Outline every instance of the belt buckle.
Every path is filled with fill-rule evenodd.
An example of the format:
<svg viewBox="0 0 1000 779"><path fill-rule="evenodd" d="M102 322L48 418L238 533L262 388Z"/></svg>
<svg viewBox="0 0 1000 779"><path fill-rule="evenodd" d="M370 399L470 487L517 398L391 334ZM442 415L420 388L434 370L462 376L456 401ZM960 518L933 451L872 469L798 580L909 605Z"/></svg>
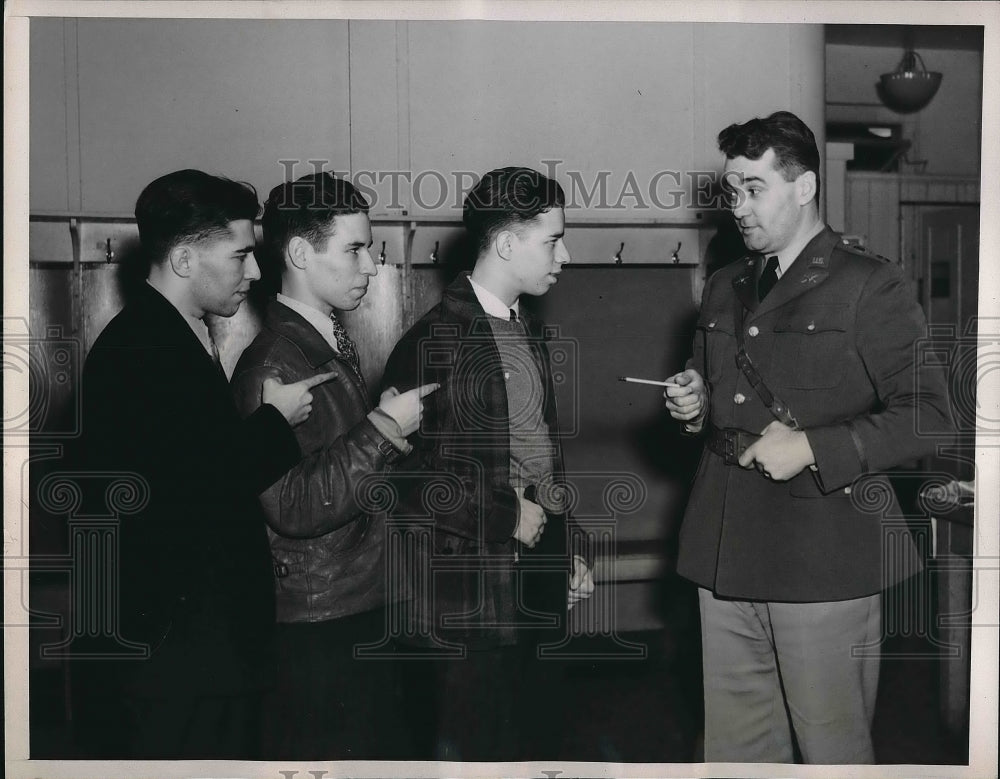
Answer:
<svg viewBox="0 0 1000 779"><path fill-rule="evenodd" d="M723 429L724 439L724 460L727 465L733 465L738 464L740 452L739 451L739 436L738 431L731 429Z"/></svg>

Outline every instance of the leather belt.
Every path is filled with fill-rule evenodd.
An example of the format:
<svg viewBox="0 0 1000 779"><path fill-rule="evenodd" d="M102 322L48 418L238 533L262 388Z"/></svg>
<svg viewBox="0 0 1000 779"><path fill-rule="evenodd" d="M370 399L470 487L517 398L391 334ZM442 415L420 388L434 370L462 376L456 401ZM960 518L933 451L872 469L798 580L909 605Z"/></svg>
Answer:
<svg viewBox="0 0 1000 779"><path fill-rule="evenodd" d="M719 428L709 423L707 433L706 445L710 451L723 458L727 465L738 465L739 457L755 442L762 436L737 428Z"/></svg>

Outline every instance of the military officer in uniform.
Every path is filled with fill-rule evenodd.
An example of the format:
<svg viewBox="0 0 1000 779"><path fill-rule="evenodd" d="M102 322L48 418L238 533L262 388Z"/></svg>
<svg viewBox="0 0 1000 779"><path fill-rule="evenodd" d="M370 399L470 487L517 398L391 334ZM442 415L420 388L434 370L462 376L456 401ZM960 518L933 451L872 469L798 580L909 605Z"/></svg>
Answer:
<svg viewBox="0 0 1000 779"><path fill-rule="evenodd" d="M713 275L706 284L691 361L666 390L666 408L688 431L705 437L705 448L681 529L678 572L699 585L705 685L705 760L715 762L872 763L874 757L870 732L879 672L877 649L881 633L881 591L919 570L920 560L908 533L895 534L880 520L899 511L890 487L878 473L931 452L934 442L917 435L917 414L948 425L945 387L931 380L916 391L914 345L925 333L925 317L897 265L852 249L818 215L820 157L812 131L793 113L781 112L725 128L717 138L725 159L724 186L749 255Z"/></svg>

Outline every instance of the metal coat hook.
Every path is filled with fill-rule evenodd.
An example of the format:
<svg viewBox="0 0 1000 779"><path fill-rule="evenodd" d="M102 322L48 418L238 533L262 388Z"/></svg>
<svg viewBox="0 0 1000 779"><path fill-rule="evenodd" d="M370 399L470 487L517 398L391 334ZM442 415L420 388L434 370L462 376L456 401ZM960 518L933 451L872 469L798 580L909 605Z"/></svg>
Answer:
<svg viewBox="0 0 1000 779"><path fill-rule="evenodd" d="M115 253L111 247L111 240L109 236L106 240L105 250L106 262L111 263L115 256Z"/></svg>
<svg viewBox="0 0 1000 779"><path fill-rule="evenodd" d="M619 249L613 257L615 264L622 264L623 260L622 259L622 255L625 244L624 240L620 245Z"/></svg>
<svg viewBox="0 0 1000 779"><path fill-rule="evenodd" d="M378 258L381 264L384 265L386 261L386 241L383 241L381 249L378 255Z"/></svg>
<svg viewBox="0 0 1000 779"><path fill-rule="evenodd" d="M430 254L430 258L431 262L436 264L438 261L439 241L435 241L434 248Z"/></svg>
<svg viewBox="0 0 1000 779"><path fill-rule="evenodd" d="M671 259L672 263L680 263L679 252L683 242L679 242L678 245L672 254Z"/></svg>

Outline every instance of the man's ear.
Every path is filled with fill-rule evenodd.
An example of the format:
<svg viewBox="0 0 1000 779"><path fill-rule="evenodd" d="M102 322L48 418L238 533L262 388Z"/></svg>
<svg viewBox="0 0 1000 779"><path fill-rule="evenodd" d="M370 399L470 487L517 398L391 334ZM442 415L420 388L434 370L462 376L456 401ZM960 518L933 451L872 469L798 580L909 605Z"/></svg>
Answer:
<svg viewBox="0 0 1000 779"><path fill-rule="evenodd" d="M516 237L512 230L503 230L497 234L495 241L496 250L498 255L505 260L510 260L513 253L513 244Z"/></svg>
<svg viewBox="0 0 1000 779"><path fill-rule="evenodd" d="M296 268L300 270L304 270L308 256L312 246L303 238L299 236L293 236L289 241L286 248L286 253L288 261Z"/></svg>
<svg viewBox="0 0 1000 779"><path fill-rule="evenodd" d="M181 244L173 247L170 251L167 258L168 263L172 271L178 276L183 278L187 278L191 275L194 258L194 250L192 246L188 244Z"/></svg>
<svg viewBox="0 0 1000 779"><path fill-rule="evenodd" d="M806 171L799 176L796 180L798 203L803 206L807 204L815 198L817 189L816 182L816 174L812 171Z"/></svg>

